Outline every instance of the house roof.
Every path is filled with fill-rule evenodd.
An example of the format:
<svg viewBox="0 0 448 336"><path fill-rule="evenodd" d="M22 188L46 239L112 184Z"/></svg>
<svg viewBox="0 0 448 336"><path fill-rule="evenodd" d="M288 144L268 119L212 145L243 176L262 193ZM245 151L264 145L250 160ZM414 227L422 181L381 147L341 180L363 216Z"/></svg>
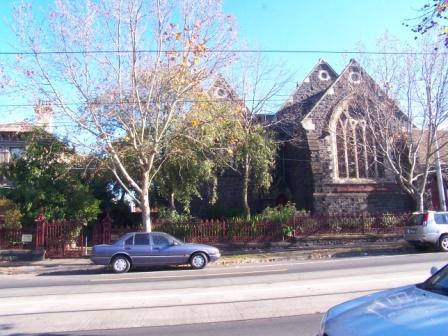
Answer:
<svg viewBox="0 0 448 336"><path fill-rule="evenodd" d="M325 60L321 59L317 63L304 79L302 82L298 83L296 88L294 91L280 108L277 113L280 114L285 113L292 108L299 114L303 116L309 112L314 107L316 103L334 82L338 78L338 74Z"/></svg>
<svg viewBox="0 0 448 336"><path fill-rule="evenodd" d="M16 123L10 123L0 124L0 132L4 132L21 133L28 132L32 131L33 126L30 124L26 122L18 122Z"/></svg>

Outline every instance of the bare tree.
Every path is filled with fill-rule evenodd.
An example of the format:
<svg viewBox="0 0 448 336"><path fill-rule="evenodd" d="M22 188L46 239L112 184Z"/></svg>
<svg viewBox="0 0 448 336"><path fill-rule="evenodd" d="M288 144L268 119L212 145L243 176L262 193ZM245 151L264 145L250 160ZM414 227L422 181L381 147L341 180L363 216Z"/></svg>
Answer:
<svg viewBox="0 0 448 336"><path fill-rule="evenodd" d="M276 119L275 114L279 104L275 98L285 87L291 77L280 64L270 65L260 53L253 53L244 55L238 59L238 63L232 68L233 73L229 74L228 80L221 78L215 82L213 97L228 104L233 113L235 128L235 139L229 146L233 151L230 168L242 176L242 199L245 217L250 218L251 212L249 198L249 191L251 186L256 190L268 190L272 181L272 171L276 161L278 142L274 133L275 126L286 121L286 116L280 121Z"/></svg>
<svg viewBox="0 0 448 336"><path fill-rule="evenodd" d="M74 1L56 0L43 23L33 16L33 8L28 4L18 6L16 12L15 31L30 55L20 54L15 62L16 84L51 102L60 115L77 124L80 130L88 133L83 144L96 145L95 150L104 155L115 177L122 187L142 209L142 221L147 231L151 231L149 188L166 161L175 149L171 146L177 138L184 137L194 142L201 143L203 134L195 129L195 124L188 116L195 101L202 98L207 81L230 62L232 54L228 52L233 41L234 33L232 18L223 13L221 1L213 0L158 0L146 1L142 0Z"/></svg>
<svg viewBox="0 0 448 336"><path fill-rule="evenodd" d="M436 162L439 146L442 150L447 144L445 132L441 129L446 125L448 117L448 59L445 53L437 51L428 36L420 45L420 49L415 53L409 50L402 50L405 54L397 55L385 54L379 59L373 60L370 64L378 84L366 84L358 93L352 105L363 110L369 139L362 144L368 146L366 155L374 159L365 161L377 166L381 165L386 170L392 173L396 180L405 192L411 196L420 211L424 209L424 198L427 187L428 177L435 172ZM361 153L364 149L358 148L357 152ZM385 46L391 46L389 39Z"/></svg>

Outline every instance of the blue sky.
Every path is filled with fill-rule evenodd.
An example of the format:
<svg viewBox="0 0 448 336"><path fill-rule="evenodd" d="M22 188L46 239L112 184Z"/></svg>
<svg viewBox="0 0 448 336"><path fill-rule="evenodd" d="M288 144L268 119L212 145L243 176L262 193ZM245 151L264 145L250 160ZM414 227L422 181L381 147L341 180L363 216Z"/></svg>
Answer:
<svg viewBox="0 0 448 336"><path fill-rule="evenodd" d="M405 20L414 18L418 16L418 10L427 0L371 0L367 1L359 0L224 0L224 10L236 17L239 28L239 38L251 46L269 50L309 50L354 51L360 41L367 49L374 52L376 40L386 31L405 42L412 42L415 35L410 29L402 25ZM314 53L273 53L267 55L273 63L282 61L287 69L295 73L294 81L286 91L292 91L296 82L301 81L320 58L324 58L339 72L345 64L347 58L357 58L356 55L349 55ZM5 22L10 16L10 9L15 0L0 0L0 11L4 19L0 27L0 51L10 51L14 41ZM0 106L0 123L22 120L33 115L31 108L13 111L9 108ZM12 98L0 97L0 104L9 104ZM44 4L48 0L38 0L39 4ZM20 92L16 97L20 101Z"/></svg>
<svg viewBox="0 0 448 336"><path fill-rule="evenodd" d="M318 50L350 51L355 50L358 42L362 42L368 50L375 50L376 40L386 31L404 41L412 41L415 35L409 28L401 24L407 19L418 17L418 10L427 1L421 0L372 0L368 1L358 0L225 0L225 10L236 16L240 29L240 37L265 49ZM283 58L291 69L305 76L321 56L332 64L338 71L343 65L341 55L315 54L276 54L271 56L277 58Z"/></svg>

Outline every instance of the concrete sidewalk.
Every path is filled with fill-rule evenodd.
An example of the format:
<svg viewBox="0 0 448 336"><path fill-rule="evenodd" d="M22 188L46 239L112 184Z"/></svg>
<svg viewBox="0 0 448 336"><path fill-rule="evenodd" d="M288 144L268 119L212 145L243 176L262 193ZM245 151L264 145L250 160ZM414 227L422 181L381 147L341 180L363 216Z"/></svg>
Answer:
<svg viewBox="0 0 448 336"><path fill-rule="evenodd" d="M301 240L294 242L280 242L260 244L238 244L226 245L214 244L221 249L222 256L217 262L209 264L208 268L220 265L234 265L252 263L259 263L315 259L326 259L356 256L383 255L411 253L416 251L402 239L395 237L376 237L368 239L363 238L339 239L320 237L316 239ZM26 262L10 262L0 261L0 275L14 275L18 274L41 275L58 272L74 275L78 273L95 273L104 271L104 267L92 264L87 256L83 258L48 259L42 261Z"/></svg>

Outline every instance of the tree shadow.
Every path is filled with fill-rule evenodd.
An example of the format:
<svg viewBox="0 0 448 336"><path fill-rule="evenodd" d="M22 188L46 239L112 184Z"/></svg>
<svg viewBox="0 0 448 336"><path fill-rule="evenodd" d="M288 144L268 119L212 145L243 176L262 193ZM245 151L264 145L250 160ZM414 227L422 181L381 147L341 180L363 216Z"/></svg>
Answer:
<svg viewBox="0 0 448 336"><path fill-rule="evenodd" d="M333 254L331 258L339 258L360 257L381 256L400 255L415 254L428 253L432 253L436 251L430 250L426 250L422 251L411 247L408 248L400 249L399 250L391 248L387 248L378 250L357 251L343 252Z"/></svg>
<svg viewBox="0 0 448 336"><path fill-rule="evenodd" d="M48 271L37 274L37 276L55 276L78 275L83 275L106 274L115 274L112 269L108 266L97 266L96 268L82 269L58 270L52 271ZM160 271L172 271L187 270L191 270L190 266L186 265L174 266L171 265L167 266L145 266L147 267L140 266L131 268L130 273L140 273Z"/></svg>

